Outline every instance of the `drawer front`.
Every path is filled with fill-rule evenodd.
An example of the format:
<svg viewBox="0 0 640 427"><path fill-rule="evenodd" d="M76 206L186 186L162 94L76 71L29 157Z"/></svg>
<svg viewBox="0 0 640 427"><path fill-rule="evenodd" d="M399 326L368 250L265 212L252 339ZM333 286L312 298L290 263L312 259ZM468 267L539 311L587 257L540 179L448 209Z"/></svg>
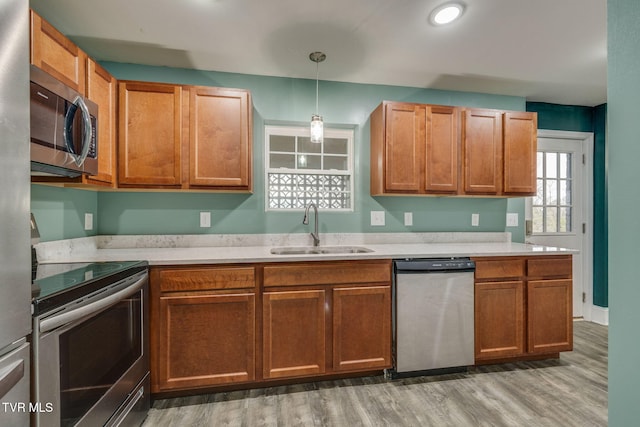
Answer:
<svg viewBox="0 0 640 427"><path fill-rule="evenodd" d="M377 262L359 262L355 261L345 262L326 262L302 263L279 265L268 265L264 267L264 287L287 286L298 286L324 284L345 284L391 282L391 260Z"/></svg>
<svg viewBox="0 0 640 427"><path fill-rule="evenodd" d="M547 258L543 257L535 258L531 258L527 260L527 273L529 277L564 277L568 278L572 277L572 256L565 256L567 257L555 258Z"/></svg>
<svg viewBox="0 0 640 427"><path fill-rule="evenodd" d="M174 269L162 269L159 271L160 283L160 291L165 292L194 291L216 290L225 289L246 289L255 287L255 267L229 267L227 268L196 268Z"/></svg>
<svg viewBox="0 0 640 427"><path fill-rule="evenodd" d="M499 258L487 260L488 259L475 259L476 267L475 276L476 280L493 279L500 279L515 278L524 276L524 260L517 258Z"/></svg>

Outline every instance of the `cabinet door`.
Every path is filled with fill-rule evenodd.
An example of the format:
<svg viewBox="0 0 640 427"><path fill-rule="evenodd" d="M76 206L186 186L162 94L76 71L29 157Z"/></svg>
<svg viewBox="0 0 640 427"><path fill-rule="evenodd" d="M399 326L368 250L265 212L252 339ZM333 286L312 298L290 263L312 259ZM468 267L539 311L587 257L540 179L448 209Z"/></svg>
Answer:
<svg viewBox="0 0 640 427"><path fill-rule="evenodd" d="M464 183L464 191L468 194L497 194L501 192L502 172L502 111L469 109L464 112L463 133Z"/></svg>
<svg viewBox="0 0 640 427"><path fill-rule="evenodd" d="M457 108L453 107L426 105L426 142L425 165L425 189L427 193L456 193L458 189L459 157L459 118L459 112Z"/></svg>
<svg viewBox="0 0 640 427"><path fill-rule="evenodd" d="M572 350L573 335L572 308L572 279L563 279L561 280L545 280L529 281L527 285L528 306L527 310L528 324L528 352L533 353L552 353Z"/></svg>
<svg viewBox="0 0 640 427"><path fill-rule="evenodd" d="M242 189L251 190L251 161L252 157L251 142L251 104L248 92L240 90L202 87L191 87L190 92L190 163L189 186L198 186Z"/></svg>
<svg viewBox="0 0 640 427"><path fill-rule="evenodd" d="M97 134L98 146L98 175L87 177L87 182L105 185L115 185L116 169L116 100L117 92L116 79L112 76L92 59L88 59L87 68L87 97L98 105L99 109Z"/></svg>
<svg viewBox="0 0 640 427"><path fill-rule="evenodd" d="M422 191L423 163L425 144L425 109L422 105L399 103L388 103L385 108L385 158L384 169L385 191L408 193L418 193Z"/></svg>
<svg viewBox="0 0 640 427"><path fill-rule="evenodd" d="M159 305L160 315L158 356L151 360L157 360L157 365L152 367L152 372L158 379L155 392L176 389L184 389L239 382L251 381L255 379L255 294L251 293L217 295L161 297Z"/></svg>
<svg viewBox="0 0 640 427"><path fill-rule="evenodd" d="M372 286L370 287L338 288L333 290L333 370L338 371L349 371L367 369L381 369L391 367L391 291L390 286Z"/></svg>
<svg viewBox="0 0 640 427"><path fill-rule="evenodd" d="M506 281L504 282L488 282L475 284L475 355L476 361L480 360L500 358L523 355L524 351L524 294L522 281Z"/></svg>
<svg viewBox="0 0 640 427"><path fill-rule="evenodd" d="M267 379L321 374L325 372L325 343L326 337L325 290L306 290L304 291L268 292L263 293L263 377Z"/></svg>
<svg viewBox="0 0 640 427"><path fill-rule="evenodd" d="M504 167L503 171L504 177L504 193L509 194L536 195L536 162L537 140L537 117L536 113L516 112L505 112L504 117Z"/></svg>
<svg viewBox="0 0 640 427"><path fill-rule="evenodd" d="M87 57L83 51L50 24L32 10L30 11L31 19L31 63L80 93L85 94L86 63Z"/></svg>
<svg viewBox="0 0 640 427"><path fill-rule="evenodd" d="M120 186L181 186L182 109L182 88L178 86L152 83L132 82L119 82L119 166L118 181Z"/></svg>

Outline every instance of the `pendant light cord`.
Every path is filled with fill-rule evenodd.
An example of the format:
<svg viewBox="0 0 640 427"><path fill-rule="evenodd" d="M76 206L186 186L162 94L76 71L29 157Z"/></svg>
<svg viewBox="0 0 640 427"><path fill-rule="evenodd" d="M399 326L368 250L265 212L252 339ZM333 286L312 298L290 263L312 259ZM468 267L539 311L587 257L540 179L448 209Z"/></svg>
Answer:
<svg viewBox="0 0 640 427"><path fill-rule="evenodd" d="M318 86L319 68L319 62L316 62L316 115L318 115L318 110L319 112L318 105Z"/></svg>

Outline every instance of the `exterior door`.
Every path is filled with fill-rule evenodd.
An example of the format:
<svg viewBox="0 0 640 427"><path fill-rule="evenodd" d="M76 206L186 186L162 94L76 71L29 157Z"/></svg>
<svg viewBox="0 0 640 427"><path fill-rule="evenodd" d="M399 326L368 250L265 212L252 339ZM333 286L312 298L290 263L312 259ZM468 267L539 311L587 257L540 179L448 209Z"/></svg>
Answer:
<svg viewBox="0 0 640 427"><path fill-rule="evenodd" d="M592 188L591 169L585 166L590 164L592 140L592 134L572 132L539 131L538 136L537 163L537 194L527 200L527 218L529 222L526 239L527 243L575 249L581 251L573 256L573 316L590 318L590 310L592 299L591 224Z"/></svg>

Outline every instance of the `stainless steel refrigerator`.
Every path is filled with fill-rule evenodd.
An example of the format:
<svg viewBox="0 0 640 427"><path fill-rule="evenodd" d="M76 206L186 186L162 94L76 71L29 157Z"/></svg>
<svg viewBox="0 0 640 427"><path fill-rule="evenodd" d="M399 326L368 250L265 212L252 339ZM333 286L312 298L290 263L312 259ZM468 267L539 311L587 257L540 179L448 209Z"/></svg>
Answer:
<svg viewBox="0 0 640 427"><path fill-rule="evenodd" d="M31 331L30 215L30 199L29 98L29 27L28 0L0 0L0 307L0 426L29 426L30 411L34 409L29 400L30 347L27 338Z"/></svg>

